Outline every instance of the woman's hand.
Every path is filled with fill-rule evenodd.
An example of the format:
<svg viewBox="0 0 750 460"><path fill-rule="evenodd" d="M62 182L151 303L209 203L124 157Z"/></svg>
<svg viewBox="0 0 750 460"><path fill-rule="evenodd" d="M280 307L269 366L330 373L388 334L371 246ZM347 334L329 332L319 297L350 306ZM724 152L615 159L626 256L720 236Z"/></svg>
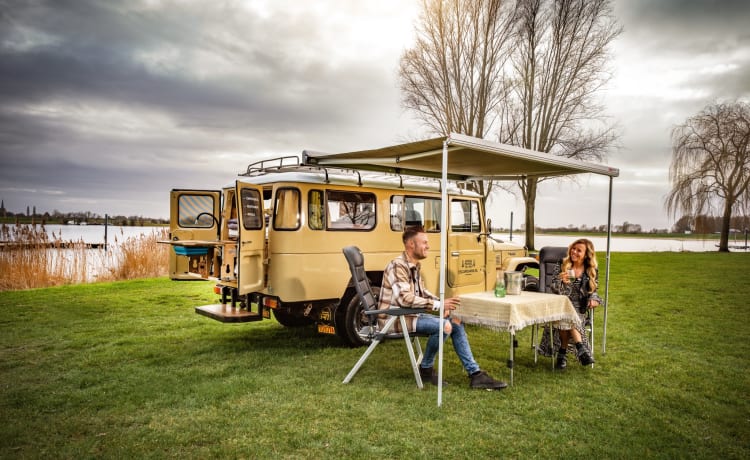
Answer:
<svg viewBox="0 0 750 460"><path fill-rule="evenodd" d="M600 302L598 300L592 299L589 302L589 308L593 309L599 306L600 304Z"/></svg>

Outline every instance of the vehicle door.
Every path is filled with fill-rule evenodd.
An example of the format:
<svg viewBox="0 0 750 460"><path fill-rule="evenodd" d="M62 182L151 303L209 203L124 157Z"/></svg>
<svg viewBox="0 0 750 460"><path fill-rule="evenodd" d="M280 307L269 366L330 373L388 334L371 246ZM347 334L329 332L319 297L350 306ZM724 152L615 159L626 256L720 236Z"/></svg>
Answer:
<svg viewBox="0 0 750 460"><path fill-rule="evenodd" d="M462 288L461 291L472 291L464 288L470 287L483 291L485 282L485 250L481 233L482 229L481 222L480 203L478 199L457 198L450 198L449 217L449 226L447 256L448 261L446 278L449 288Z"/></svg>
<svg viewBox="0 0 750 460"><path fill-rule="evenodd" d="M237 271L238 287L238 293L242 295L253 292L260 291L264 285L264 253L266 233L266 226L264 215L263 192L261 188L252 184L238 182L236 184L236 194L239 204L238 221L239 227Z"/></svg>
<svg viewBox="0 0 750 460"><path fill-rule="evenodd" d="M218 240L219 224L221 204L221 191L213 190L191 190L173 189L170 193L170 243L169 268L170 278L174 280L184 280L207 279L212 269L212 256L213 248Z"/></svg>

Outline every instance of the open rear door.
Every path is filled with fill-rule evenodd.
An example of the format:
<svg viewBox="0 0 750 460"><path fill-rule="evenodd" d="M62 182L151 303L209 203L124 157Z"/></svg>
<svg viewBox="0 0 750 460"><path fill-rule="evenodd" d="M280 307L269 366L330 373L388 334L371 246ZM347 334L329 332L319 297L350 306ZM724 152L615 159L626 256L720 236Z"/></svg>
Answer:
<svg viewBox="0 0 750 460"><path fill-rule="evenodd" d="M173 189L170 193L170 251L169 268L170 278L174 280L186 280L207 279L212 273L214 248L219 239L219 225L221 202L221 192L213 190L189 190Z"/></svg>
<svg viewBox="0 0 750 460"><path fill-rule="evenodd" d="M238 277L238 294L242 295L262 290L264 284L264 269L266 224L264 220L263 193L261 187L237 181L236 192L239 203L239 224Z"/></svg>

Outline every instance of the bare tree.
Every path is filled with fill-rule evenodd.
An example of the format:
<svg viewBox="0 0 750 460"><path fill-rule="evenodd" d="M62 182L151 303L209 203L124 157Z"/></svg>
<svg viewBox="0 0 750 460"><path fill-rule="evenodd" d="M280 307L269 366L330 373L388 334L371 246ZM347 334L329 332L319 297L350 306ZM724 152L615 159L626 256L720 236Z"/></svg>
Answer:
<svg viewBox="0 0 750 460"><path fill-rule="evenodd" d="M404 106L415 111L420 119L436 134L456 132L483 138L492 131L501 142L578 159L599 160L616 138L612 128L603 126L604 116L594 97L609 77L605 67L608 57L608 45L622 32L612 16L610 0L424 0L415 46L402 55L400 67L400 79ZM526 245L534 250L534 213L538 178L529 178L519 183L526 206ZM493 188L489 182L479 190L486 198Z"/></svg>
<svg viewBox="0 0 750 460"><path fill-rule="evenodd" d="M404 52L401 59L399 72L403 103L406 108L414 110L419 118L436 134L446 135L452 132L483 138L491 125L502 97L504 84L503 68L508 56L509 37L512 32L513 13L502 7L507 3L500 0L463 1L459 0L423 0L422 13L416 29L417 36L414 47ZM491 184L480 184L480 192L486 197L492 188Z"/></svg>
<svg viewBox="0 0 750 460"><path fill-rule="evenodd" d="M518 26L512 61L516 84L508 90L500 105L500 125L498 138L502 142L576 159L601 161L606 151L618 138L613 128L605 125L605 116L595 97L610 76L606 68L609 57L609 46L622 30L613 17L610 0L517 0ZM535 208L537 189L541 178L531 177L518 182L525 204L526 246L534 250Z"/></svg>
<svg viewBox="0 0 750 460"><path fill-rule="evenodd" d="M728 252L729 231L733 212L746 214L750 203L750 104L738 101L733 103L717 103L706 107L698 114L687 119L685 123L674 128L672 132L673 154L670 169L670 180L672 188L666 199L666 207L674 216L679 212L697 215L704 213L711 214L718 211L722 218L721 223L719 252Z"/></svg>

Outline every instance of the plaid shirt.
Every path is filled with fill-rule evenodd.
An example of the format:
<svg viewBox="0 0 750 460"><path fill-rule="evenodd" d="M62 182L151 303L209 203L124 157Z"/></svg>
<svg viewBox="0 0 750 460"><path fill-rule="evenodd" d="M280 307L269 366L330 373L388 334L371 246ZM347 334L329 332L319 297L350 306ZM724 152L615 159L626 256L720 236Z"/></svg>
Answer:
<svg viewBox="0 0 750 460"><path fill-rule="evenodd" d="M392 260L384 270L382 283L380 291L379 309L400 308L423 308L429 311L436 310L435 305L439 306L438 297L427 290L424 286L420 271L421 267L419 263L414 264L409 262L405 252L402 255ZM415 332L417 315L409 315L405 317L410 332ZM387 319L388 315L380 315L379 320L382 327ZM401 332L398 320L394 325L394 331Z"/></svg>

